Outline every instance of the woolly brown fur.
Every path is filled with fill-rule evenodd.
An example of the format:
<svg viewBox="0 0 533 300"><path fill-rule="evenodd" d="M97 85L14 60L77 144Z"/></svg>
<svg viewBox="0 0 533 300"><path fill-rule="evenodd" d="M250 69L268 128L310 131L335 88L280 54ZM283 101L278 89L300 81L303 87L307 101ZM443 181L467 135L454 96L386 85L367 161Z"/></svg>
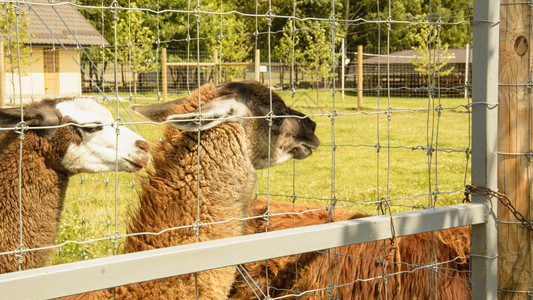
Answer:
<svg viewBox="0 0 533 300"><path fill-rule="evenodd" d="M61 165L61 158L71 143L81 143L79 138L70 127L62 127L50 132L51 136L37 130L30 130L25 132L23 141L21 171L22 239L24 249L28 249L53 245L68 183L69 175ZM20 245L19 188L19 175L20 145L19 134L12 131L0 131L0 195L1 199L0 220L0 252L15 251ZM50 254L50 250L23 252L21 269L26 269L44 266ZM0 255L0 273L16 271L19 266L17 257L13 255ZM49 116L54 121L60 121L60 115Z"/></svg>
<svg viewBox="0 0 533 300"><path fill-rule="evenodd" d="M198 178L198 134L193 132L184 132L169 126L165 126L162 140L152 147L153 169L149 170L146 178L141 178L142 188L140 206L128 227L128 233L141 232L157 232L168 228L193 224L198 216L202 223L222 221L230 217L246 217L256 177L255 170L246 154L246 138L242 124L230 122L222 124L200 133L200 169ZM179 276L115 288L116 299L197 299L194 274ZM157 236L143 235L129 237L127 241L126 252L133 252L191 243L196 242L195 230L190 229L172 230ZM198 299L225 299L235 277L235 266L198 273ZM241 221L232 221L221 225L210 225L200 226L198 241L204 241L238 236L244 233L245 223ZM198 94L192 93L180 106L176 106L170 114L192 112L198 105ZM113 290L110 289L77 296L76 299L100 299L113 297ZM205 102L217 96L216 90L210 84L201 88L201 100ZM198 192L198 183L200 187L199 213L197 210Z"/></svg>
<svg viewBox="0 0 533 300"><path fill-rule="evenodd" d="M469 262L465 258L470 252L470 233L468 228L463 227L396 238L397 250L392 250L390 240L372 242L337 248L337 256L332 249L329 256L327 250L268 260L268 273L269 295L273 298L317 289L321 289L298 297L302 299L431 299L432 295L438 294L438 299L470 299L470 291L468 286L469 272ZM268 231L279 230L328 222L329 216L327 211L321 210L294 216L290 215L271 216L268 225ZM230 299L256 299L251 289L239 275L231 291ZM252 278L266 287L266 273L265 262L257 262L244 265ZM272 214L293 211L293 204L270 201L269 209ZM261 219L247 221L246 234L265 231L265 222ZM422 265L429 265L436 260L440 262L455 260L440 266L434 278L427 268L418 270L407 264ZM333 216L336 221L365 217L365 215L336 209ZM257 199L251 206L250 215L262 215L267 209L266 200ZM374 278L382 275L386 268L387 273L406 272L401 274L387 277L387 285L381 280L359 281L355 280ZM294 211L299 212L318 208L315 206L295 205ZM340 287L329 290L330 280L330 270L333 277L333 284ZM387 254L389 262L386 267L380 262ZM296 299L297 297L289 297L283 299Z"/></svg>

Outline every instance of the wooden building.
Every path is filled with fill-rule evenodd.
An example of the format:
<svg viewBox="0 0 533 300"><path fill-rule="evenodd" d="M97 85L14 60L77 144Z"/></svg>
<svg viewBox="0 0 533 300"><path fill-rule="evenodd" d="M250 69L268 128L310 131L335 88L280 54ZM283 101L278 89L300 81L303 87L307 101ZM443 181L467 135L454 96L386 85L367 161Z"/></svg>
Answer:
<svg viewBox="0 0 533 300"><path fill-rule="evenodd" d="M4 75L0 83L4 85L0 90L0 96L6 104L19 102L21 93L23 101L30 101L48 97L79 96L82 92L81 82L83 74L80 70L80 56L84 54L81 48L110 45L100 33L85 19L74 5L67 4L55 6L32 4L31 6L25 5L20 6L24 11L23 17L28 19L28 24L25 29L32 39L23 48L26 53L20 56L24 58L19 73L18 68L18 57L15 48L7 49L8 42L5 34L0 36L0 38L4 45ZM38 2L49 4L46 0L35 0L31 3ZM16 68L11 68L12 63Z"/></svg>
<svg viewBox="0 0 533 300"><path fill-rule="evenodd" d="M415 70L415 67L412 63L414 57L420 54L415 50L405 50L383 55L378 55L366 54L363 63L363 86L365 95L370 96L376 96L379 90L380 96L387 96L390 88L390 96L409 97L423 97L428 96L431 88L428 75ZM466 49L448 49L447 54L453 57L443 69L444 71L453 68L450 74L443 76L435 76L433 80L433 92L436 96L440 91L440 95L446 97L457 97L464 96L465 92L466 68ZM352 62L348 65L345 76L346 88L357 88L357 60L352 58ZM472 58L470 50L469 63L471 64ZM469 78L471 78L471 68L469 68Z"/></svg>

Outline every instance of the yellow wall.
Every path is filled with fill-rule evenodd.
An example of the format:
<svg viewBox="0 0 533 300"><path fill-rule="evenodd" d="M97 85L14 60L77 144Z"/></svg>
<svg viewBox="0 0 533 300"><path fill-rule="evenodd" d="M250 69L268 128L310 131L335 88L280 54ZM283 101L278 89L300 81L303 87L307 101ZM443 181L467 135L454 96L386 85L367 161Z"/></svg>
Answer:
<svg viewBox="0 0 533 300"><path fill-rule="evenodd" d="M9 103L9 99L14 98L17 103L20 99L20 88L19 79L22 86L22 96L24 100L38 100L45 97L53 97L80 96L82 92L81 87L81 79L80 70L77 64L65 50L57 50L59 61L59 93L45 95L45 81L43 53L43 48L34 47L32 50L31 60L29 56L22 68L21 77L16 71L13 77L10 71L10 62L7 56L5 61L6 73L6 79L5 77L7 103ZM74 49L69 49L69 51L79 63L79 53ZM12 62L17 66L17 61Z"/></svg>

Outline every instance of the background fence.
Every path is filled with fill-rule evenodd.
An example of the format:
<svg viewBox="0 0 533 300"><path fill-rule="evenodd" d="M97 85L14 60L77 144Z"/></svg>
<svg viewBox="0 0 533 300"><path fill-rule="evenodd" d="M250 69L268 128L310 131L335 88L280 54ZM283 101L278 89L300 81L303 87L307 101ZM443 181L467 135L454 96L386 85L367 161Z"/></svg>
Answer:
<svg viewBox="0 0 533 300"><path fill-rule="evenodd" d="M336 1L324 2L325 11L299 11L301 3L293 2L294 10L281 10L271 3L256 3L254 12L248 8L228 7L231 3L190 3L167 7L160 2L135 6L130 3L64 3L0 1L6 10L19 11L15 19L5 18L12 24L23 20L21 9L28 8L27 17L43 16L46 9L53 16L54 26L44 26L44 33L61 32L75 41L69 44L53 33L50 42L30 42L7 35L6 72L1 82L7 83L6 98L15 103L42 97L34 80L42 73L53 82L43 84L43 95L54 97L65 95L91 95L119 105L120 100L151 104L163 100L163 87L166 83L170 99L182 96L204 83L256 78L256 66L204 67L199 64L216 61L255 63L255 51L260 49L260 80L280 93L286 102L316 121L321 145L309 159L285 164L259 173L255 196L271 200L318 205L324 211L339 209L377 214L376 218L356 222L323 224L311 233L292 228L284 233L268 232L261 240L250 236L149 251L121 256L129 210L133 211L138 201L136 180L129 174L103 174L78 176L71 180L56 244L49 246L57 250L51 261L55 266L0 275L0 289L7 292L0 297L54 297L292 254L330 248L332 257L341 258L335 247L460 226L472 226L472 249L470 255L453 258L469 260L471 264L467 285L474 299L487 299L502 296L528 296L530 284L500 278L500 290L496 284L498 251L496 241L496 198L474 193L472 204L462 204L465 188L471 184L496 190L496 146L498 47L499 2L480 2L430 3L423 17L400 16L394 9L401 1L378 2L365 13L351 17L338 16ZM416 71L411 54L402 54L394 36L406 29L422 31L428 56L424 71ZM81 14L74 25L60 25L63 15L52 9L72 6L89 18L102 36L94 41L81 41ZM366 48L360 76L354 44L342 48L340 38L359 28L376 35L377 44ZM441 247L435 232L427 246L427 263L411 267L431 281L448 261L439 261L430 251ZM473 51L447 49L441 41L447 28L462 28ZM151 141L159 138L161 124L151 125L129 118L123 109L115 109L126 122L139 125L140 132ZM79 72L79 90L66 90L61 72L73 68L62 63L69 60ZM530 76L529 48L521 45L523 39L509 38L512 50L527 48L515 65L525 66L528 80ZM363 281L378 282L390 290L389 280L404 273L385 272L378 277L354 279L350 285ZM182 36L170 36L162 24L169 17L187 29ZM530 143L523 149L510 149L499 157L528 159ZM168 66L165 84L161 68L164 47L168 63L189 62L190 66ZM383 250L373 256L353 259L385 263L389 258ZM138 19L152 20L156 30L149 33L137 25ZM529 88L529 81L503 83L515 91ZM447 58L440 55L446 50L465 59L440 65ZM502 5L531 14L531 8L518 3ZM230 32L231 24L243 20L251 21L236 32ZM518 167L508 167L510 172L530 171L530 161ZM338 282L330 281L321 291L340 289ZM20 255L15 249L2 249L1 255ZM345 266L329 264L331 272L342 272ZM530 278L530 265L522 263L526 281ZM24 52L30 55L19 72L15 64L24 60ZM53 63L38 64L38 52ZM506 220L504 224L517 231L518 222ZM282 30L274 31L282 20L290 21ZM364 102L357 105L356 94L363 91ZM331 45L324 48L318 46L305 53L307 45ZM508 35L528 38L530 32ZM530 241L527 231L517 239ZM52 25L38 17L35 23ZM307 36L313 38L306 46L302 42ZM318 291L293 291L310 295ZM522 132L530 133L530 121ZM530 24L518 27L527 32ZM237 56L247 46L251 50ZM519 252L530 246L526 241ZM356 84L361 76L362 88ZM344 71L344 91L341 78Z"/></svg>
<svg viewBox="0 0 533 300"><path fill-rule="evenodd" d="M361 67L357 62L358 49L347 49L344 58L344 67L340 62L335 66L336 86L341 87L344 73L344 84L345 90L353 93L357 92L359 79L358 68L362 68L362 76L363 92L364 96L375 96L378 86L390 86L391 97L427 97L428 75L416 70L416 66L412 62L415 57L421 55L416 50L403 51L389 55L363 54L364 59ZM278 91L289 91L293 88L298 89L304 89L329 90L331 81L318 78L312 78L308 73L304 64L296 64L292 73L291 65L275 59L270 63L272 71L268 72L265 54L261 56L258 66L263 66L263 70L256 70L255 57L250 57L236 64L248 63L248 66L230 66L218 65L218 55L216 50L212 52L200 51L199 62L204 63L213 63L213 66L201 66L199 75L201 84L218 81L225 82L233 80L247 80L256 79L255 72L259 73L258 81L271 86ZM449 56L454 58L446 65L450 72L439 79L441 86L440 92L443 97L466 97L469 90L467 86L471 76L471 51L466 49L453 49L447 52ZM170 94L178 94L184 91L190 90L191 84L197 82L196 62L190 59L186 67L187 52L182 50L170 50L166 51L169 64L180 62L181 66L173 65L167 67L167 89ZM156 94L163 91L163 76L161 71L136 74L136 85L137 92L143 95ZM105 69L103 63L96 64L92 80L86 77L82 81L83 93L98 93L97 86L101 86L98 74L103 73L106 80L114 86L114 73L115 67L107 61ZM133 88L133 75L126 64L118 64L118 87L120 92L127 93ZM91 59L82 57L82 63L86 69L92 70ZM380 70L389 61L390 69L385 73ZM269 82L269 73L273 82Z"/></svg>

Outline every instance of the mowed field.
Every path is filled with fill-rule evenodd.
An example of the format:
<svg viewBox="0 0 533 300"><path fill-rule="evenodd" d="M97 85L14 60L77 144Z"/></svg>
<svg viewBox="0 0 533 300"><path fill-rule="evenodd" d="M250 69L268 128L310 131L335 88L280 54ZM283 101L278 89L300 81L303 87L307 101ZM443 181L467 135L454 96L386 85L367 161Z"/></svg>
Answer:
<svg viewBox="0 0 533 300"><path fill-rule="evenodd" d="M378 215L380 199L388 199L394 212L417 209L434 205L441 206L462 203L464 186L470 182L470 163L468 151L471 147L469 133L470 112L466 107L469 99L459 98L449 99L365 97L362 108L357 108L357 98L352 94L346 94L343 101L338 91L333 99L332 92L299 91L293 95L283 92L279 93L288 105L310 116L317 124L316 133L322 144L306 160L292 160L271 168L259 171L256 196L273 200L327 206L335 199L335 205L349 210ZM67 243L56 251L50 263L55 264L111 255L122 251L127 220L138 204L138 181L135 175L127 173L105 173L72 177L68 190L57 244L69 241L77 241L82 243ZM159 125L141 123L136 125L148 141L156 141L162 132ZM139 98L136 103L154 103L155 99ZM88 243L82 242L95 239L100 241ZM139 117L133 116L135 121L143 122ZM127 113L120 107L121 114ZM107 105L110 110L115 111L111 106Z"/></svg>

